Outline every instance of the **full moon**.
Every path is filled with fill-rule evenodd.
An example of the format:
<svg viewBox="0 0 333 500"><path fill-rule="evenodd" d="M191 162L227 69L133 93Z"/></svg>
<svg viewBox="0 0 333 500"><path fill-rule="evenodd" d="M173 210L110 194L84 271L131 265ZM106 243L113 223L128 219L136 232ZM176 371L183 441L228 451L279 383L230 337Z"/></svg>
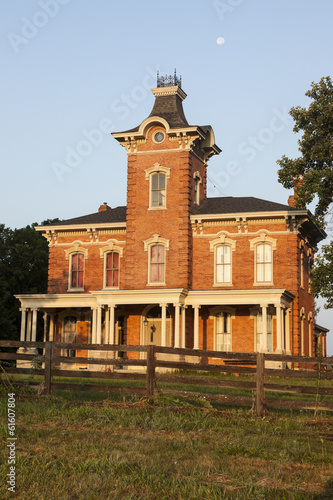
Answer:
<svg viewBox="0 0 333 500"><path fill-rule="evenodd" d="M219 37L218 39L217 37L217 44L219 45L223 45L225 43L225 39L223 37Z"/></svg>

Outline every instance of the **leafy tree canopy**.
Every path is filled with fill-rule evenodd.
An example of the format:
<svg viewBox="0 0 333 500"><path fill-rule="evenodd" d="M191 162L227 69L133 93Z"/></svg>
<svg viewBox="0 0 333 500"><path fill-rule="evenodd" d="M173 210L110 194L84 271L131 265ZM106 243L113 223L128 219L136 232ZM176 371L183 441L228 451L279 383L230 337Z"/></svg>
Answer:
<svg viewBox="0 0 333 500"><path fill-rule="evenodd" d="M46 293L47 289L48 263L48 244L45 238L33 228L38 224L34 223L23 228L13 230L0 223L0 339L18 339L20 324L19 302L13 296L17 294L36 293ZM54 222L59 222L59 219L43 221L42 225L46 225Z"/></svg>
<svg viewBox="0 0 333 500"><path fill-rule="evenodd" d="M278 174L279 181L286 188L295 188L295 203L298 208L304 208L316 198L315 221L324 229L329 223L327 215L332 212L333 200L333 84L330 76L322 78L318 83L312 83L311 88L305 95L312 99L308 109L298 106L291 108L290 113L295 122L293 129L295 133L302 133L301 137L298 142L301 156L295 159L291 159L286 156L277 161L280 167ZM325 309L333 307L333 242L322 246L321 253L317 256L311 275L312 292L316 299L320 296L326 299Z"/></svg>
<svg viewBox="0 0 333 500"><path fill-rule="evenodd" d="M315 265L312 271L311 282L312 292L315 297L321 296L326 299L326 303L324 307L327 309L329 308L333 308L333 240L327 245L323 245L321 252L316 258Z"/></svg>
<svg viewBox="0 0 333 500"><path fill-rule="evenodd" d="M313 100L307 109L299 106L291 108L290 113L295 122L293 129L295 133L303 133L298 142L301 156L295 159L291 159L286 156L277 161L280 167L278 174L279 181L284 187L289 189L295 186L296 198L295 202L298 208L303 208L313 201L316 195L318 199L314 215L317 222L321 227L325 227L325 218L333 201L333 83L330 77L324 77L317 83L312 82L311 89L304 94ZM298 183L301 178L303 183Z"/></svg>

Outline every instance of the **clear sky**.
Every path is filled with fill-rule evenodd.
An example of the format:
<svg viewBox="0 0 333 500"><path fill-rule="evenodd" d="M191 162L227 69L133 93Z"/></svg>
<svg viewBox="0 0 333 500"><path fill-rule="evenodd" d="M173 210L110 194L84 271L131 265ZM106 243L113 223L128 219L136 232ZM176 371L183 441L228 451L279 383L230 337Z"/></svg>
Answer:
<svg viewBox="0 0 333 500"><path fill-rule="evenodd" d="M49 218L65 219L95 212L105 200L112 207L126 204L126 151L111 137L110 132L126 130L136 126L148 116L155 100L149 88L156 86L156 72L163 74L177 72L182 78L182 86L188 96L183 105L190 125L213 125L217 145L224 151L209 164L209 196L253 196L286 204L289 193L277 182L277 161L282 155L297 156L297 137L292 131L293 123L287 112L294 105L308 106L310 100L304 95L313 81L332 74L333 36L332 32L333 2L329 0L171 0L165 2L128 0L124 2L104 0L16 0L1 3L0 30L1 35L0 54L2 76L0 80L1 131L0 150L2 177L0 196L0 221L11 228L20 227ZM332 330L329 336L333 338L333 311L322 311L316 321ZM333 355L333 340L329 340L329 353Z"/></svg>

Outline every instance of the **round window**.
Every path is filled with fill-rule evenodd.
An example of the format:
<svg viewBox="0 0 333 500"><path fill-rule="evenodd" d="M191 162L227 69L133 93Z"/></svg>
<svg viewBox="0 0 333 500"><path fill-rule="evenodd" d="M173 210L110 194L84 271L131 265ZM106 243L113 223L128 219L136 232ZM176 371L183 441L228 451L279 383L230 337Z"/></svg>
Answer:
<svg viewBox="0 0 333 500"><path fill-rule="evenodd" d="M153 138L156 143L160 143L163 142L163 141L165 137L164 133L162 131L158 131L154 134Z"/></svg>

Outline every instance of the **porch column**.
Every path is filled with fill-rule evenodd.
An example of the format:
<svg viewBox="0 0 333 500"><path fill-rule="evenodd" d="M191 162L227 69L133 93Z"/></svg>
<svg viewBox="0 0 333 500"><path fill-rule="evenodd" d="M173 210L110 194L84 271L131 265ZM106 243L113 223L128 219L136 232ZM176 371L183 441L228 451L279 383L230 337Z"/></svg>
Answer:
<svg viewBox="0 0 333 500"><path fill-rule="evenodd" d="M26 308L22 308L20 309L21 313L21 326L20 341L22 342L26 340L25 338L26 330Z"/></svg>
<svg viewBox="0 0 333 500"><path fill-rule="evenodd" d="M281 348L283 353L285 353L285 347L286 343L285 334L286 329L285 326L285 306L282 306L281 309L281 341L282 339Z"/></svg>
<svg viewBox="0 0 333 500"><path fill-rule="evenodd" d="M109 326L110 324L109 333L109 344L115 344L115 311L116 305L111 305L110 308L110 315Z"/></svg>
<svg viewBox="0 0 333 500"><path fill-rule="evenodd" d="M195 305L193 306L194 312L194 336L193 349L199 349L199 310L201 306L197 305Z"/></svg>
<svg viewBox="0 0 333 500"><path fill-rule="evenodd" d="M110 311L109 306L106 306L105 313L105 325L104 340L104 344L109 344L109 338L110 320Z"/></svg>
<svg viewBox="0 0 333 500"><path fill-rule="evenodd" d="M264 352L268 352L268 347L267 328L267 304L263 304L262 306L261 304L262 314L262 351Z"/></svg>
<svg viewBox="0 0 333 500"><path fill-rule="evenodd" d="M182 304L181 309L181 348L185 348L185 338L186 320L186 306Z"/></svg>
<svg viewBox="0 0 333 500"><path fill-rule="evenodd" d="M50 341L54 341L54 313L51 313L50 315L49 332L49 339Z"/></svg>
<svg viewBox="0 0 333 500"><path fill-rule="evenodd" d="M31 310L28 310L27 327L26 337L26 341L31 341L31 317L32 315Z"/></svg>
<svg viewBox="0 0 333 500"><path fill-rule="evenodd" d="M162 347L166 347L166 310L167 304L160 304L161 310L162 308L161 327L161 345Z"/></svg>
<svg viewBox="0 0 333 500"><path fill-rule="evenodd" d="M180 346L180 335L179 320L180 308L180 304L174 304L175 310L175 319L174 338L174 346L175 348L179 348Z"/></svg>
<svg viewBox="0 0 333 500"><path fill-rule="evenodd" d="M44 326L44 330L43 341L45 342L50 339L48 339L48 313L44 312L43 316Z"/></svg>
<svg viewBox="0 0 333 500"><path fill-rule="evenodd" d="M286 319L285 330L286 348L286 354L291 354L290 345L290 314L291 310L292 309L288 308L286 310L286 316L285 321Z"/></svg>
<svg viewBox="0 0 333 500"><path fill-rule="evenodd" d="M277 340L277 345L275 353L282 354L282 335L281 308L281 304L277 304L275 305L276 309L276 320Z"/></svg>
<svg viewBox="0 0 333 500"><path fill-rule="evenodd" d="M37 319L37 309L35 308L33 309L32 310L33 313L32 318L32 342L36 342L36 337Z"/></svg>
<svg viewBox="0 0 333 500"><path fill-rule="evenodd" d="M97 316L96 335L96 342L97 344L101 344L101 324L102 314L102 310L101 306L98 306L97 309Z"/></svg>
<svg viewBox="0 0 333 500"><path fill-rule="evenodd" d="M96 329L97 323L96 318L97 320L97 309L98 308L94 307L92 309L92 343L95 344L97 343L96 338L96 334L97 330Z"/></svg>

